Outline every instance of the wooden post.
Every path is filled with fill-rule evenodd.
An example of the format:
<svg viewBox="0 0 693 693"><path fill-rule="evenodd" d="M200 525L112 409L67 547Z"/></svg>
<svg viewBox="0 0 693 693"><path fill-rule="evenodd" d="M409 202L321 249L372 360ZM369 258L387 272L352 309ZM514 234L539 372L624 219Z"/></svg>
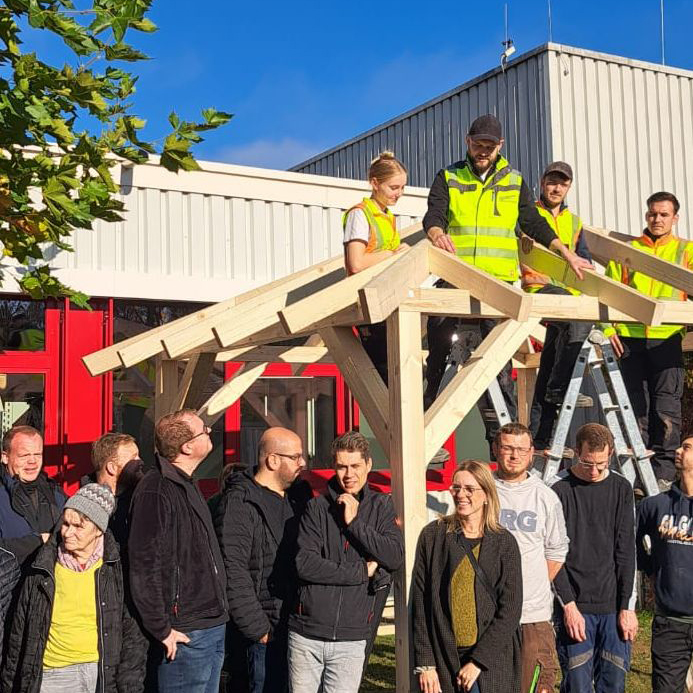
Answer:
<svg viewBox="0 0 693 693"><path fill-rule="evenodd" d="M155 422L164 415L172 412L178 389L178 362L157 357L156 362L155 392L154 407L154 418Z"/></svg>
<svg viewBox="0 0 693 693"><path fill-rule="evenodd" d="M528 427L530 422L531 409L537 377L537 369L532 367L522 367L517 369L517 391L518 413L518 422Z"/></svg>
<svg viewBox="0 0 693 693"><path fill-rule="evenodd" d="M412 678L412 670L414 665L410 634L409 603L410 584L417 539L427 520L425 473L422 356L420 313L396 310L387 320L389 395L389 457L392 479L392 497L404 536L405 550L405 563L395 576L396 693L407 693L418 689Z"/></svg>

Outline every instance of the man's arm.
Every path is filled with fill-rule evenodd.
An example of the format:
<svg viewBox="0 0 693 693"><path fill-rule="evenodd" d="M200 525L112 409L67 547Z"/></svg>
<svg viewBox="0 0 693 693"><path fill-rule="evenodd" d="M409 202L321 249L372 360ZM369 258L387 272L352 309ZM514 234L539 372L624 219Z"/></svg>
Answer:
<svg viewBox="0 0 693 693"><path fill-rule="evenodd" d="M633 591L635 572L635 517L633 496L629 485L623 484L620 501L617 507L614 558L616 569L618 609L623 610L629 609L630 602Z"/></svg>
<svg viewBox="0 0 693 693"><path fill-rule="evenodd" d="M449 192L447 183L445 179L445 172L442 168L436 175L429 191L427 211L423 219L423 228L427 234L432 227L436 227L446 232L448 224Z"/></svg>
<svg viewBox="0 0 693 693"><path fill-rule="evenodd" d="M582 232L582 223L580 220L580 231L577 238L576 247L575 251L578 256L590 262L594 259L592 257L584 235Z"/></svg>
<svg viewBox="0 0 693 693"><path fill-rule="evenodd" d="M544 553L547 564L549 579L553 582L561 567L564 563L569 549L569 540L566 529L562 506L559 499L556 497L552 496L553 503L550 506L547 502L547 510L546 533L544 541Z"/></svg>
<svg viewBox="0 0 693 693"><path fill-rule="evenodd" d="M308 503L307 509L302 518L298 536L298 550L296 558L296 565L298 578L308 583L330 585L360 585L369 579L367 566L365 561L344 562L338 563L322 556L322 548L326 539L320 522L319 497Z"/></svg>

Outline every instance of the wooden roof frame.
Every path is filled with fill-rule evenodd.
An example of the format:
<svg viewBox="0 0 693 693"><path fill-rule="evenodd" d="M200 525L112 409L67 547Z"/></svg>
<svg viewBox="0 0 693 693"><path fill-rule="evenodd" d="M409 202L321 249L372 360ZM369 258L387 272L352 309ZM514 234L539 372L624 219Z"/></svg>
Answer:
<svg viewBox="0 0 693 693"><path fill-rule="evenodd" d="M521 420L528 416L537 359L528 346L528 337L540 334L542 319L693 324L693 303L655 300L591 270L579 281L561 257L535 245L521 261L584 292L580 297L525 293L428 244L419 222L400 232L412 247L356 275L345 276L342 257L335 257L251 291L206 308L86 356L83 363L94 376L156 356L155 416L186 406L195 408L207 423L213 422L262 375L268 362L283 360L292 364L297 373L309 363L331 360L338 366L388 457L392 474L392 495L405 538L405 564L395 581L397 692L409 691L411 672L408 597L417 536L427 522L425 471L428 461L464 418L507 361L513 358L518 370L519 409ZM496 318L500 321L425 414L423 408L422 316L430 314ZM632 248L623 236L585 226L586 240L597 260L614 258L693 295L693 272ZM354 325L387 320L389 388L385 385L353 331ZM201 401L204 386L217 359L243 361L243 367L205 402ZM432 274L445 279L454 289L422 288L422 283ZM309 341L303 346L277 346L273 343L305 336Z"/></svg>

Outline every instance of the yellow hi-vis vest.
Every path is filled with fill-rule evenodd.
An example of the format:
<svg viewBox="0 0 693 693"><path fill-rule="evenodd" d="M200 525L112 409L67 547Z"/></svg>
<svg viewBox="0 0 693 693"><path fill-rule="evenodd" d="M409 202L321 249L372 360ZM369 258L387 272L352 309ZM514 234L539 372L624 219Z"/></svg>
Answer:
<svg viewBox="0 0 693 693"><path fill-rule="evenodd" d="M362 202L352 207L344 213L342 220L345 229L348 215L352 210L359 209L364 213L369 226L369 240L365 252L374 252L382 250L396 251L400 244L400 238L397 229L394 215L387 208L384 212L372 198L364 198Z"/></svg>
<svg viewBox="0 0 693 693"><path fill-rule="evenodd" d="M577 242L582 228L582 223L579 217L571 212L565 206L555 218L551 211L545 208L541 201L536 201L536 207L541 216L545 218L562 243L574 252L577 246ZM538 272L526 265L522 264L521 269L522 276L521 281L523 289L528 292L535 292L548 284L562 287L574 295L580 295L579 291L566 286L558 280Z"/></svg>
<svg viewBox="0 0 693 693"><path fill-rule="evenodd" d="M495 171L491 171L483 182L474 172L468 162L461 168L450 167L444 170L449 192L448 223L447 231L456 249L456 253L459 258L502 280L514 282L519 274L518 241L516 233L522 177L503 157L498 157Z"/></svg>
<svg viewBox="0 0 693 693"><path fill-rule="evenodd" d="M30 328L19 331L20 345L17 349L24 351L41 351L45 350L45 334L43 330Z"/></svg>
<svg viewBox="0 0 693 693"><path fill-rule="evenodd" d="M609 261L606 270L606 276L628 285L644 294L661 300L682 301L688 300L685 292L650 277L640 272L632 270L614 261ZM666 237L655 241L645 234L631 241L631 245L640 250L693 271L693 242L680 239L672 233ZM617 323L613 325L606 324L602 329L607 337L617 333L619 336L641 338L666 339L676 334L685 334L685 328L681 325L648 326L638 323Z"/></svg>

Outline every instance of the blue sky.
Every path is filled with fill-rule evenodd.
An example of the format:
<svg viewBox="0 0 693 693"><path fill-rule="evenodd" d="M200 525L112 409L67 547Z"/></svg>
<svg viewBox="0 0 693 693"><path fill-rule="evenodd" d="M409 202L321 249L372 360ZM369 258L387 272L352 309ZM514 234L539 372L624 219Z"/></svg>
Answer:
<svg viewBox="0 0 693 693"><path fill-rule="evenodd" d="M160 31L133 41L153 59L133 68L141 75L134 110L148 121L146 135L155 139L166 131L165 119L172 108L185 117L196 117L201 108L212 105L235 114L231 122L195 149L199 159L280 168L286 168L358 134L498 65L504 33L503 2L460 3L391 1L341 3L311 0L238 2L233 0L155 0L151 16ZM554 42L660 63L659 0L613 0L609 2L552 0ZM509 33L520 54L548 41L547 0L508 1ZM690 30L693 25L693 0L665 0L666 56L668 64L693 70ZM43 37L33 37L24 48L46 48Z"/></svg>

